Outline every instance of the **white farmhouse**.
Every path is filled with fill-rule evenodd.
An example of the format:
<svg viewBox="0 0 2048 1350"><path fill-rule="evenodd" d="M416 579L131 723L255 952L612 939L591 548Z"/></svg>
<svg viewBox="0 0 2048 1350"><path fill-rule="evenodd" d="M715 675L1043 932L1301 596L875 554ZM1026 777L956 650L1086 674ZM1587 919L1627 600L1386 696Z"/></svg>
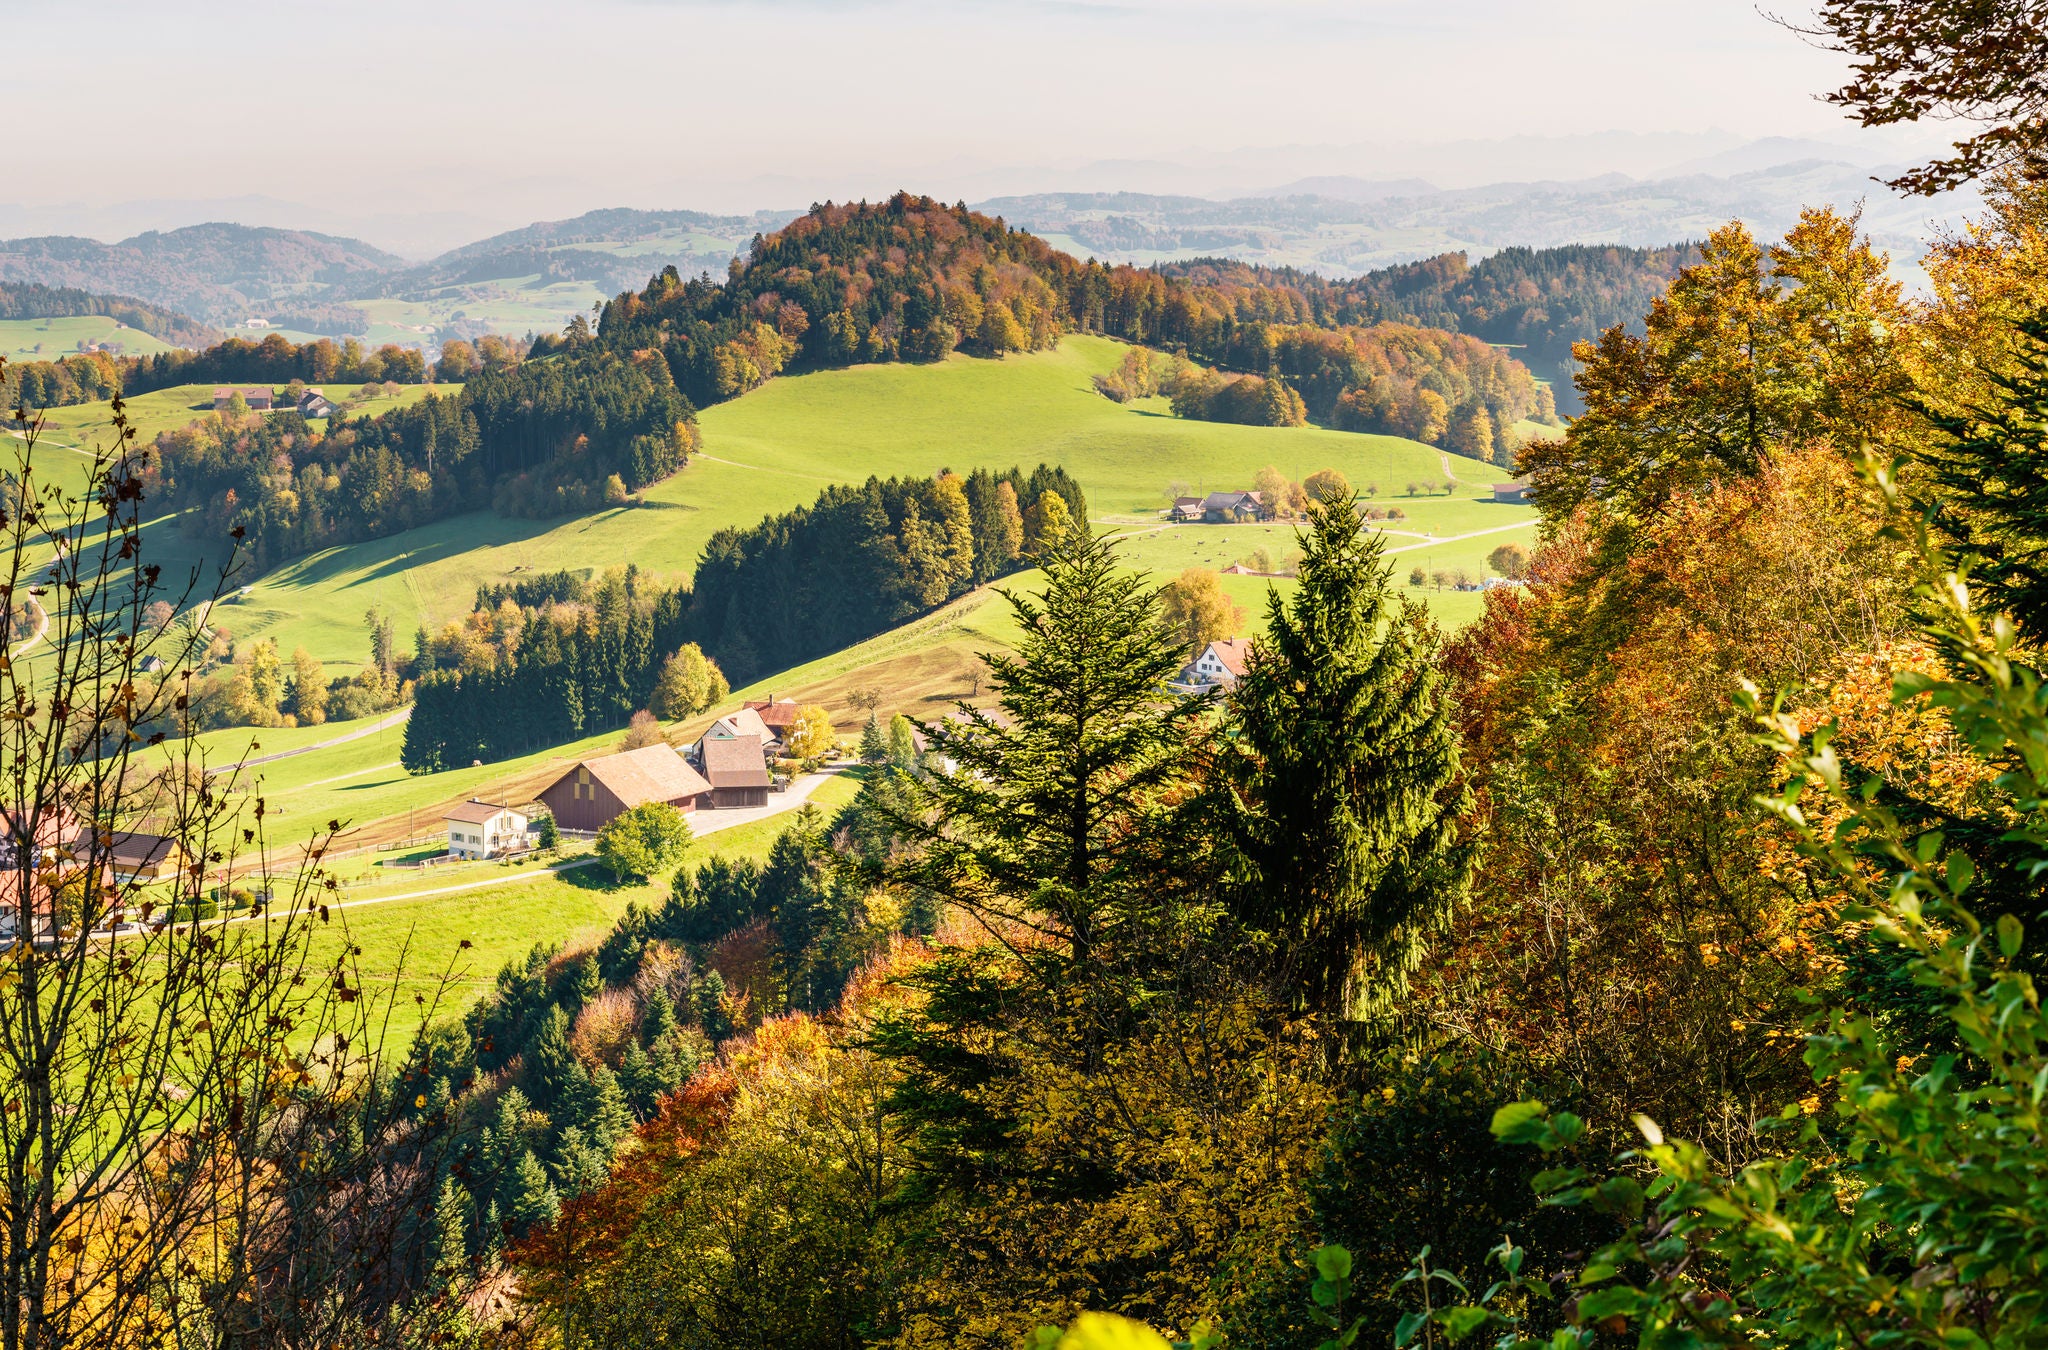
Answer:
<svg viewBox="0 0 2048 1350"><path fill-rule="evenodd" d="M1244 673L1251 644L1247 639L1229 638L1212 642L1205 647L1188 666L1184 667L1173 684L1185 692L1206 692L1231 688Z"/></svg>
<svg viewBox="0 0 2048 1350"><path fill-rule="evenodd" d="M526 847L528 819L525 815L506 806L472 799L453 808L443 816L448 828L450 856L485 860Z"/></svg>

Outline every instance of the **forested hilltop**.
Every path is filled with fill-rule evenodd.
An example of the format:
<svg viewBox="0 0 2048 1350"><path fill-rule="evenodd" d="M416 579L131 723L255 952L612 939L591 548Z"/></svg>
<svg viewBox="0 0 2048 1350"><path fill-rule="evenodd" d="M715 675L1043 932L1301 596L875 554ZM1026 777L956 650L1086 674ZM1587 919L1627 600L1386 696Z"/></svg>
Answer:
<svg viewBox="0 0 2048 1350"><path fill-rule="evenodd" d="M1580 409L1572 387L1574 342L1591 340L1613 326L1634 324L1697 251L1689 243L1655 248L1575 244L1547 248L1509 247L1472 264L1463 250L1390 267L1348 279L1331 279L1298 269L1262 267L1218 257L1163 264L1159 270L1199 285L1272 287L1297 293L1321 322L1337 324L1406 323L1466 333L1489 342L1514 346L1520 359L1557 388L1559 404L1572 413Z"/></svg>
<svg viewBox="0 0 2048 1350"><path fill-rule="evenodd" d="M988 357L1050 346L1066 331L1095 332L1170 350L1234 371L1283 378L1304 399L1309 417L1361 430L1403 433L1431 417L1421 409L1426 390L1454 421L1482 409L1497 427L1550 412L1546 393L1520 363L1478 339L1402 323L1356 324L1315 306L1302 290L1232 276L1207 285L1148 269L1079 261L999 219L901 192L883 203L823 204L774 234L761 237L722 284L665 270L641 292L622 295L603 309L598 334L608 345L662 351L679 388L699 406L741 394L783 370L819 369L868 361L935 360L957 349Z"/></svg>

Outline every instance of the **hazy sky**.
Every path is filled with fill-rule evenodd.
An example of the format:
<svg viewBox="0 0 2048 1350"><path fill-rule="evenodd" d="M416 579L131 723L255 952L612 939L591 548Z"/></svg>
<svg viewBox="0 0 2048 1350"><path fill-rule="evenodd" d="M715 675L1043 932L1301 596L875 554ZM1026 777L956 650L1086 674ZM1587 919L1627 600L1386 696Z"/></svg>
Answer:
<svg viewBox="0 0 2048 1350"><path fill-rule="evenodd" d="M1752 136L1864 137L1814 95L1839 81L1841 62L1767 20L1750 0L690 0L353 0L352 4L103 1L18 8L9 20L10 170L0 203L63 211L121 202L269 198L366 216L415 214L514 223L612 204L742 210L910 187L948 197L1111 185L1217 193L1248 191L1312 173L1427 176L1446 186L1481 178L1651 172ZM1552 142L1599 131L1625 137Z"/></svg>

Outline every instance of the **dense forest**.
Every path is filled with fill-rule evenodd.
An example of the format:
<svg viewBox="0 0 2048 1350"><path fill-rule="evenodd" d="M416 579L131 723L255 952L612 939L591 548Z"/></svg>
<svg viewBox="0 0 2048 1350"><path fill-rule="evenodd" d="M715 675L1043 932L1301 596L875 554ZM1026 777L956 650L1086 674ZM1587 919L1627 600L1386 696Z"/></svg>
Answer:
<svg viewBox="0 0 2048 1350"><path fill-rule="evenodd" d="M883 480L827 488L813 505L713 536L691 586L652 587L635 573L609 574L593 587L565 573L480 591L474 612L435 635L420 634L413 666L415 706L404 738L403 763L417 772L501 759L625 725L636 711L650 708L661 667L686 643L696 645L739 683L837 650L894 626L1022 565L1026 558L1087 516L1081 488L1063 471L1042 464L1028 476L1018 469Z"/></svg>
<svg viewBox="0 0 2048 1350"><path fill-rule="evenodd" d="M1574 343L1593 339L1611 327L1633 325L1697 251L1690 244L1656 248L1564 244L1548 248L1508 247L1472 265L1461 251L1374 271L1354 279L1331 279L1289 268L1258 267L1221 258L1165 264L1159 270L1201 286L1270 288L1295 293L1323 325L1402 323L1457 332L1516 349L1515 355L1556 388L1558 404L1570 413L1580 411L1572 387Z"/></svg>
<svg viewBox="0 0 2048 1350"><path fill-rule="evenodd" d="M322 432L293 412L205 418L158 437L146 478L170 504L191 509L183 527L208 537L240 527L252 563L264 569L310 549L396 533L452 514L492 507L507 515L547 516L626 502L629 494L680 469L697 443L692 408L676 392L661 361L627 361L607 350L587 346L543 362L505 362L477 368L457 394L432 396L377 416L334 416Z"/></svg>

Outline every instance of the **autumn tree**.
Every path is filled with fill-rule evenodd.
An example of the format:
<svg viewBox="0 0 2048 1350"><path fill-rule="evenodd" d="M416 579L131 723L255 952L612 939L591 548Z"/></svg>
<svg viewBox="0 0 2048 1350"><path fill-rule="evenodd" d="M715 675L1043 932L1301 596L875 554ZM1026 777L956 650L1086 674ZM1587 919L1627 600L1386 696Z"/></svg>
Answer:
<svg viewBox="0 0 2048 1350"><path fill-rule="evenodd" d="M1210 569L1188 568L1160 589L1160 619L1180 640L1182 648L1188 653L1198 653L1211 642L1232 636L1243 624L1243 612L1224 592L1219 574Z"/></svg>
<svg viewBox="0 0 2048 1350"><path fill-rule="evenodd" d="M666 743L658 721L652 712L643 709L635 712L629 720L628 727L619 744L620 751L630 751Z"/></svg>
<svg viewBox="0 0 2048 1350"><path fill-rule="evenodd" d="M1023 515L1023 554L1041 558L1057 550L1063 541L1077 531L1063 497L1056 493L1048 492L1041 495Z"/></svg>
<svg viewBox="0 0 2048 1350"><path fill-rule="evenodd" d="M327 682L322 664L303 647L298 647L292 654L293 673L289 686L291 710L302 725L318 725L326 720Z"/></svg>
<svg viewBox="0 0 2048 1350"><path fill-rule="evenodd" d="M819 705L806 705L798 710L797 719L786 736L785 749L790 758L801 760L821 758L836 746L837 739L828 710Z"/></svg>
<svg viewBox="0 0 2048 1350"><path fill-rule="evenodd" d="M671 721L680 720L709 710L728 698L729 686L717 662L708 657L696 642L685 644L664 662L656 679L652 709L657 716Z"/></svg>
<svg viewBox="0 0 2048 1350"><path fill-rule="evenodd" d="M1958 121L1982 128L1953 145L1954 155L1937 159L1888 181L1901 192L1934 195L2004 168L2024 167L2038 178L2048 158L2048 7L2036 0L1991 5L1976 0L1825 0L1809 32L1852 61L1852 80L1826 96L1828 101L1849 110L1867 127L1933 120Z"/></svg>
<svg viewBox="0 0 2048 1350"><path fill-rule="evenodd" d="M1494 572L1508 580L1521 580L1526 573L1528 566L1528 550L1518 543L1507 543L1497 547L1488 554L1488 563Z"/></svg>
<svg viewBox="0 0 2048 1350"><path fill-rule="evenodd" d="M1333 468L1324 468L1311 473L1303 480L1302 487L1312 502L1349 501L1352 495L1351 487L1346 477L1339 471Z"/></svg>

